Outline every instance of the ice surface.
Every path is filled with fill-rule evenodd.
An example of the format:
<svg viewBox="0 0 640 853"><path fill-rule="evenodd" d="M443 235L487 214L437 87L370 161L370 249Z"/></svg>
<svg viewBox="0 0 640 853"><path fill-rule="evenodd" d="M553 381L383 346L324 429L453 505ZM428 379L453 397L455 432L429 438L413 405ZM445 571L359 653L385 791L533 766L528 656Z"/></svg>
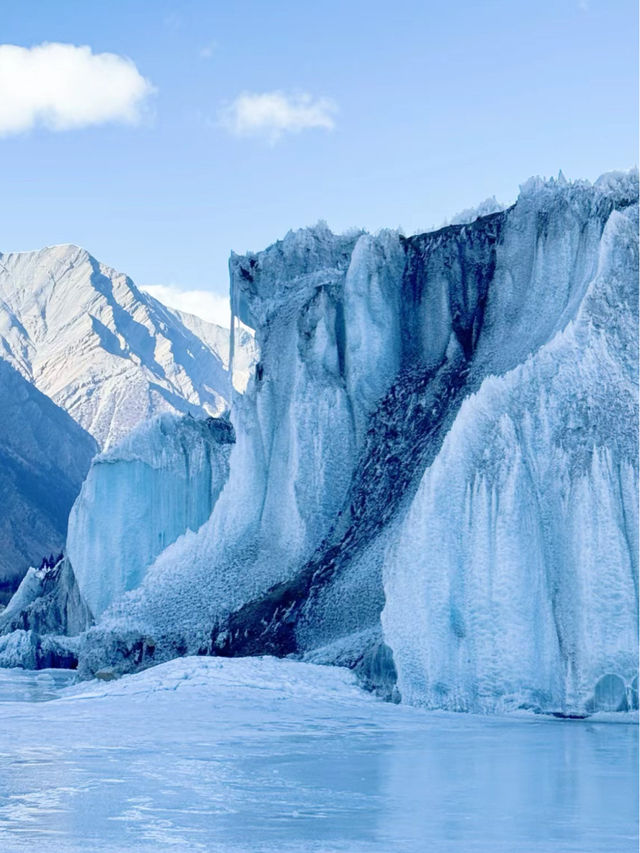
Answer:
<svg viewBox="0 0 640 853"><path fill-rule="evenodd" d="M76 679L76 674L73 670L61 669L52 669L33 672L0 667L0 704L13 704L19 702L38 702L47 701L58 697L62 689L73 684Z"/></svg>
<svg viewBox="0 0 640 853"><path fill-rule="evenodd" d="M380 702L358 690L349 672L283 660L186 658L113 682L89 682L60 690L59 674L0 671L3 724L0 736L0 828L3 853L40 848L58 853L192 851L247 853L252 850L336 853L421 853L425 851L479 853L630 853L637 849L637 729L635 725L552 720L533 717L484 717L425 712ZM8 701L12 689L18 701Z"/></svg>

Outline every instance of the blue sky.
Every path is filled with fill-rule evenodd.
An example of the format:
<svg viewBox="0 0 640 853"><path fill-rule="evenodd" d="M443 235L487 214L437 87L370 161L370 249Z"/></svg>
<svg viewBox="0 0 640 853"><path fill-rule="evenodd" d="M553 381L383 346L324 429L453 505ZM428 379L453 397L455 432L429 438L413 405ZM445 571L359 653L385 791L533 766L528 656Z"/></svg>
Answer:
<svg viewBox="0 0 640 853"><path fill-rule="evenodd" d="M557 0L447 3L424 0L314 2L207 0L116 0L88 3L84 0L1 0L0 43L28 47L54 41L130 58L153 88L140 95L134 122L82 117L74 126L54 129L36 117L31 128L9 127L0 137L3 208L1 251L25 250L60 242L76 242L141 283L226 293L228 252L261 249L294 228L325 219L334 230L401 226L408 232L426 229L492 195L507 203L515 199L519 184L532 174L595 178L605 170L630 167L637 163L636 4L630 0ZM22 98L22 73L12 72L12 85ZM276 92L283 102L255 100ZM88 87L94 78L78 72Z"/></svg>

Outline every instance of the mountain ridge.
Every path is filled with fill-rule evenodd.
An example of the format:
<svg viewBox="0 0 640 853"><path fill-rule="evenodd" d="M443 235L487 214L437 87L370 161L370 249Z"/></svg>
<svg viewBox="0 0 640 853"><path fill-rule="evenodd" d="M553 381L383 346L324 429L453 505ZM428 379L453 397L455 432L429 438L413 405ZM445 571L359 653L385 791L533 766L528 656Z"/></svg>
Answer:
<svg viewBox="0 0 640 853"><path fill-rule="evenodd" d="M192 322L137 288L131 278L98 261L86 250L74 244L61 244L36 251L0 254L0 356L66 411L104 447L112 445L140 422L162 411L209 415L221 414L228 405L228 332L222 329L202 340L194 330L206 321Z"/></svg>
<svg viewBox="0 0 640 853"><path fill-rule="evenodd" d="M97 448L95 440L78 425L70 416L30 383L7 362L0 358L0 408L3 416L0 420L0 497L2 509L0 520L0 602L8 597L30 565L39 565L43 556L62 551L66 536L68 515Z"/></svg>

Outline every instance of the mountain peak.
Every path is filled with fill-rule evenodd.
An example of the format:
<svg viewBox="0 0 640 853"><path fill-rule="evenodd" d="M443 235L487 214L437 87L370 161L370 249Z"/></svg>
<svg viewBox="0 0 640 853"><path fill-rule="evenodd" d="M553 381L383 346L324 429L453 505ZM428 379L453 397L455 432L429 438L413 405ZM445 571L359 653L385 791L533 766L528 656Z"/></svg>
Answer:
<svg viewBox="0 0 640 853"><path fill-rule="evenodd" d="M140 291L127 276L99 262L88 251L70 242L30 252L7 253L0 256L0 355L66 411L104 447L114 443L142 421L161 411L207 415L219 415L227 406L229 383L226 366L229 343L227 330L202 337L192 323L186 323L182 317Z"/></svg>

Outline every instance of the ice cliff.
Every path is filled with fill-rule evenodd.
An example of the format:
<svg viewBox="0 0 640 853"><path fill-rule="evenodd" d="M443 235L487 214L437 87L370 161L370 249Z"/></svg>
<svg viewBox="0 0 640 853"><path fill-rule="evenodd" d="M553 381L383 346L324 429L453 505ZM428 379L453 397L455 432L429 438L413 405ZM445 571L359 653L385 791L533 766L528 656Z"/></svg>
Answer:
<svg viewBox="0 0 640 853"><path fill-rule="evenodd" d="M233 426L225 419L201 419L164 414L137 428L119 444L96 457L70 514L66 557L72 568L82 596L94 618L99 617L111 602L128 590L138 587L155 557L188 530L195 531L209 518L217 498L227 478L229 449L234 440Z"/></svg>
<svg viewBox="0 0 640 853"><path fill-rule="evenodd" d="M189 415L180 417L165 413L138 427L120 443L95 457L70 515L66 554L54 565L30 568L0 619L0 666L27 666L76 665L84 634L114 599L139 586L155 557L177 539L195 531L208 519L228 475L229 452L234 440L234 429L226 418L195 419Z"/></svg>
<svg viewBox="0 0 640 853"><path fill-rule="evenodd" d="M78 586L101 590L98 622L79 643L80 668L87 673L108 665L120 671L187 652L229 655L271 653L349 665L381 692L422 706L489 711L520 707L570 714L629 704L637 659L637 416L638 178L632 173L606 175L596 183L533 180L524 185L514 207L409 239L395 233L334 235L324 226L291 233L264 252L232 257L230 264L233 323L254 329L260 357L245 393L233 399L229 472L209 519L162 550L144 552L151 562L141 576L135 559L120 561L117 544L94 579L93 557L78 559ZM108 536L104 501L86 490L81 524L78 503L67 547L71 564ZM127 517L141 518L135 496L148 493L121 482L128 509L114 513L127 548Z"/></svg>
<svg viewBox="0 0 640 853"><path fill-rule="evenodd" d="M516 279L495 307L494 316L510 318L509 303L518 284L527 301L539 302L539 317L550 316L559 303L576 304L568 323L559 323L547 342L514 368L485 378L476 392L465 399L435 461L422 475L418 491L392 536L384 561L385 606L382 627L394 654L400 692L408 702L456 710L492 710L523 706L553 708L576 714L590 709L598 694L605 694L612 710L626 706L625 682L630 685L637 667L638 588L637 345L637 210L635 206L610 213L598 241L587 244L584 227L563 225L557 253L539 240L531 271L546 265L547 303L536 299L536 288ZM563 262L574 253L584 265L570 292Z"/></svg>

